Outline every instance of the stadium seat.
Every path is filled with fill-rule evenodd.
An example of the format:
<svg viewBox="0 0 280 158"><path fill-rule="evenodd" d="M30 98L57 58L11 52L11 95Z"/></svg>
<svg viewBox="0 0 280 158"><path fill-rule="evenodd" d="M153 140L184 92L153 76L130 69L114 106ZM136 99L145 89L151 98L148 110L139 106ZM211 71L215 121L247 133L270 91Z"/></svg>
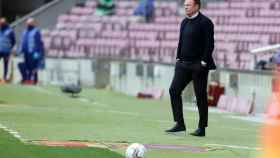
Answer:
<svg viewBox="0 0 280 158"><path fill-rule="evenodd" d="M72 49L76 50L82 48L81 50L90 51L92 56L97 55L106 54L103 56L118 57L122 50L132 50L129 56L134 59L137 56L135 52L144 52L145 55L144 60L150 59L154 60L163 59L158 61L174 63L174 53L176 49L179 36L179 24L183 18L177 12L179 5L175 2L169 2L155 1L156 10L154 22L148 23L138 23L129 21L129 18L132 14L133 10L137 5L138 1L121 1L116 4L116 15L108 16L101 16L93 15L96 7L96 2L88 0L83 7L77 6L73 7L67 14L63 14L58 17L55 29L43 34L47 42L46 48L51 50L55 49L59 51ZM209 16L215 24L215 59L218 66L223 67L237 69L253 69L251 65L253 59L249 54L250 49L280 42L280 38L278 31L280 23L279 19L280 15L280 4L273 1L260 0L252 2L248 0L229 0L226 2L210 2L201 10L205 15ZM113 39L110 43L115 42L119 44L116 39L120 40L129 39L129 42L124 42L125 46L119 46L108 44L108 40L100 42L99 39ZM156 45L160 42L159 46L153 47L143 43L141 40L146 40ZM99 42L87 42L83 38L89 38ZM104 50L110 52L99 52ZM62 43L63 47L58 46ZM62 35L59 33L62 29ZM71 38L71 44L68 43ZM170 54L166 53L170 50ZM70 47L77 47L75 49ZM92 43L93 45L89 48Z"/></svg>

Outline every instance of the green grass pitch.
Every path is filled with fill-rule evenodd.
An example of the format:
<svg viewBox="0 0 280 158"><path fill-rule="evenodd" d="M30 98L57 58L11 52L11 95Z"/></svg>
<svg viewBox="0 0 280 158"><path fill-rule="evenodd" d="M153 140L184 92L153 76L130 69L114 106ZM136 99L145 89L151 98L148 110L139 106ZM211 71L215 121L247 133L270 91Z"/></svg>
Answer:
<svg viewBox="0 0 280 158"><path fill-rule="evenodd" d="M51 86L47 87L19 86L20 85L0 85L0 124L19 132L22 137L27 140L48 140L55 141L74 140L87 141L140 143L145 144L164 144L187 145L198 147L208 147L209 151L200 153L194 152L163 150L149 150L146 154L147 158L180 158L184 157L197 158L253 158L259 152L253 148L259 147L259 131L261 127L261 123L256 123L233 119L228 116L233 114L215 113L209 113L209 127L207 130L207 137L203 138L198 138L188 135L169 135L162 132L173 125L170 105L168 100L139 100L133 97L106 90L84 89L80 98L75 99L61 93L59 88ZM51 158L55 157L76 158L82 157L87 158L116 158L123 157L125 148L111 149L112 150L93 148L74 148L48 147L21 143L6 132L0 129L0 158L16 158L20 157L33 158ZM197 126L197 112L185 109L184 114L188 133L193 131ZM212 146L208 144L218 144L223 146Z"/></svg>

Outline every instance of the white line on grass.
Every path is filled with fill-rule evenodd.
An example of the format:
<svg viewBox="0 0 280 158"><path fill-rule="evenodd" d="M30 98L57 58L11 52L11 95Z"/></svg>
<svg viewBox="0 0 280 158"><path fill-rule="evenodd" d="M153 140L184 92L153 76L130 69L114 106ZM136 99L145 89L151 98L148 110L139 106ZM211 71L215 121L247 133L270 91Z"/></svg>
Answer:
<svg viewBox="0 0 280 158"><path fill-rule="evenodd" d="M265 117L255 116L238 116L231 115L227 116L224 117L232 119L240 120L248 122L260 123L264 123L265 121Z"/></svg>
<svg viewBox="0 0 280 158"><path fill-rule="evenodd" d="M23 142L25 142L25 141L19 133L20 132L18 132L14 130L10 129L7 127L1 124L0 125L0 129L2 129L10 134L15 138Z"/></svg>
<svg viewBox="0 0 280 158"><path fill-rule="evenodd" d="M96 106L103 107L109 107L110 105L109 104L105 104L94 101L89 100L91 99L85 98L79 98L79 101L91 104Z"/></svg>
<svg viewBox="0 0 280 158"><path fill-rule="evenodd" d="M209 107L209 113L225 114L230 114L230 112L228 112L215 108ZM185 105L183 109L189 111L197 112L198 110L199 109L195 106L187 105L186 107Z"/></svg>
<svg viewBox="0 0 280 158"><path fill-rule="evenodd" d="M95 110L95 112L102 113L106 113L104 112L109 113L111 113L116 114L123 115L136 116L134 117L140 116L138 113L128 112L119 111L115 110Z"/></svg>
<svg viewBox="0 0 280 158"><path fill-rule="evenodd" d="M106 104L105 104L97 102L91 102L91 104L96 105L98 105L104 107L110 107L112 105Z"/></svg>
<svg viewBox="0 0 280 158"><path fill-rule="evenodd" d="M273 125L278 125L280 124L280 120L277 118L269 118L268 116L264 115L259 115L255 116L227 116L227 118L236 119L244 121L258 123L263 124L265 123Z"/></svg>
<svg viewBox="0 0 280 158"><path fill-rule="evenodd" d="M18 134L18 132L10 129L6 131L10 132L9 133L13 135Z"/></svg>
<svg viewBox="0 0 280 158"><path fill-rule="evenodd" d="M59 93L48 90L38 86L32 86L31 88L35 90L46 94L58 96L65 96Z"/></svg>
<svg viewBox="0 0 280 158"><path fill-rule="evenodd" d="M23 138L18 134L14 134L14 137L18 139L19 139Z"/></svg>
<svg viewBox="0 0 280 158"><path fill-rule="evenodd" d="M107 112L114 113L124 115L137 116L139 116L139 113L127 112L120 111L114 110L110 110Z"/></svg>
<svg viewBox="0 0 280 158"><path fill-rule="evenodd" d="M0 129L3 129L5 132L8 128L4 126L1 124L0 125Z"/></svg>
<svg viewBox="0 0 280 158"><path fill-rule="evenodd" d="M64 96L65 98L65 95L59 94L61 93L51 91L47 89L40 87L32 87L33 89L43 93L50 94L48 95L61 96L59 97ZM89 103L93 105L104 107L109 107L112 105L97 102L95 101L91 101L90 99L82 97L82 98L77 99L80 100L78 101Z"/></svg>
<svg viewBox="0 0 280 158"><path fill-rule="evenodd" d="M222 147L236 149L251 150L262 150L262 148L256 147L241 146L237 145L232 145L218 144L206 144L206 146L208 146L212 147L210 146L215 147Z"/></svg>
<svg viewBox="0 0 280 158"><path fill-rule="evenodd" d="M246 128L235 127L229 126L224 126L226 125L219 127L220 128L233 130L247 132L253 132L253 130L249 128L248 129Z"/></svg>

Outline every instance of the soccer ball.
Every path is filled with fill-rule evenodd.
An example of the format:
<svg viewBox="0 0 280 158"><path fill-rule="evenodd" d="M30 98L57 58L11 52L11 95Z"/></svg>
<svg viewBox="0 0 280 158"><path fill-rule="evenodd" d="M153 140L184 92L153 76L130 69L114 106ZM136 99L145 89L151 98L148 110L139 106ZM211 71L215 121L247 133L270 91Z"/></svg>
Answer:
<svg viewBox="0 0 280 158"><path fill-rule="evenodd" d="M144 145L138 143L134 143L130 145L126 150L126 158L144 158L144 155L147 150Z"/></svg>

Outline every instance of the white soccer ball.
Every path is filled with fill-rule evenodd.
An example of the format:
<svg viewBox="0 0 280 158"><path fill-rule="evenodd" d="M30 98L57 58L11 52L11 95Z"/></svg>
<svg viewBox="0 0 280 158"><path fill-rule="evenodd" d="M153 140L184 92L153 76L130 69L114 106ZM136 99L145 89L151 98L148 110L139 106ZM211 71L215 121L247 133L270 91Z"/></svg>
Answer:
<svg viewBox="0 0 280 158"><path fill-rule="evenodd" d="M144 155L147 150L144 145L138 143L134 143L130 145L126 150L126 158L144 158Z"/></svg>

